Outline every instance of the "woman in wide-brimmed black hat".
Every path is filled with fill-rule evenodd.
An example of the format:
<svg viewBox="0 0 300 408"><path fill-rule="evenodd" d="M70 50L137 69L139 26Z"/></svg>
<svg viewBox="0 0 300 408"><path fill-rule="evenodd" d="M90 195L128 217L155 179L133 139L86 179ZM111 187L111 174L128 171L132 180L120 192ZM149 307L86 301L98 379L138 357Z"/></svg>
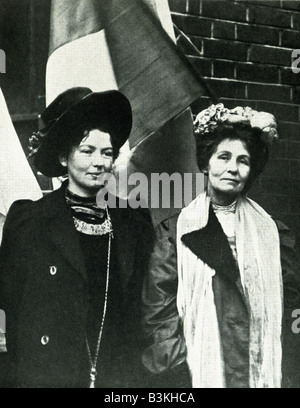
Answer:
<svg viewBox="0 0 300 408"><path fill-rule="evenodd" d="M111 172L114 161L121 147L129 137L132 121L131 107L127 98L118 91L94 92L87 88L71 88L59 95L47 108L41 116L43 128L32 136L30 147L36 168L45 175L51 177L67 175L67 179L58 190L51 193L36 202L25 200L15 202L10 209L5 226L0 258L0 308L6 312L7 326L6 338L9 361L7 385L26 387L127 387L137 385L138 371L138 343L140 286L151 248L153 236L151 220L146 210L134 209L117 199L117 208L98 208L95 197L103 185L102 174Z"/></svg>

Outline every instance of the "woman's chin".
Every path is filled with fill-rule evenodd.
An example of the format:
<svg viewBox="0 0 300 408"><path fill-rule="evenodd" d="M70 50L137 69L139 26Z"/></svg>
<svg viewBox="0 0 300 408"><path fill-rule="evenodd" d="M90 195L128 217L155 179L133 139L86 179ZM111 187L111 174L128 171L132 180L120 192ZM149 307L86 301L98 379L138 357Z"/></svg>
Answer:
<svg viewBox="0 0 300 408"><path fill-rule="evenodd" d="M219 194L223 194L225 196L237 196L241 194L241 190L239 189L228 186L227 188L223 188L219 190Z"/></svg>
<svg viewBox="0 0 300 408"><path fill-rule="evenodd" d="M95 189L101 189L99 188L103 187L103 180L100 180L99 178L97 179L92 180L86 184L86 187L94 190Z"/></svg>
<svg viewBox="0 0 300 408"><path fill-rule="evenodd" d="M235 189L223 189L221 190L216 191L211 195L210 195L212 200L215 204L224 205L228 205L232 203L234 201L240 196L241 192Z"/></svg>

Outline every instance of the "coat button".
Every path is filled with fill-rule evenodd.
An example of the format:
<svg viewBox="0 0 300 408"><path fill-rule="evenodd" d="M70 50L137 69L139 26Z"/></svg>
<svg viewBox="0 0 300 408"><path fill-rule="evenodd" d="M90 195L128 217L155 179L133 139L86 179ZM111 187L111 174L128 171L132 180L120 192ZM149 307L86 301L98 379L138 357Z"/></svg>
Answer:
<svg viewBox="0 0 300 408"><path fill-rule="evenodd" d="M43 337L42 335L41 341L42 345L47 345L49 342L49 336L45 335Z"/></svg>
<svg viewBox="0 0 300 408"><path fill-rule="evenodd" d="M50 269L50 273L51 275L55 275L57 272L57 267L55 266L50 266L49 269Z"/></svg>

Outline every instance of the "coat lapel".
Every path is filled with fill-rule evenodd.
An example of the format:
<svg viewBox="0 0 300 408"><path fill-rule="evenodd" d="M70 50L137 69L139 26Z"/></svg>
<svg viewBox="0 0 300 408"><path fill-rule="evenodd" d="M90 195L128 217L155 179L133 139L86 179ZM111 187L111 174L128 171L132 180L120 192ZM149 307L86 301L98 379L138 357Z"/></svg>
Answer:
<svg viewBox="0 0 300 408"><path fill-rule="evenodd" d="M61 254L73 267L76 270L87 280L87 275L83 256L80 245L79 239L76 233L73 222L71 213L65 203L65 199L64 195L65 189L64 185L58 190L57 190L45 197L46 198L44 208L44 217L47 227L46 229L50 240L58 249Z"/></svg>
<svg viewBox="0 0 300 408"><path fill-rule="evenodd" d="M219 222L211 206L210 205L208 223L204 228L193 231L183 235L181 238L182 242L199 258L218 273L222 274L231 281L235 282L239 276L239 272L227 239Z"/></svg>

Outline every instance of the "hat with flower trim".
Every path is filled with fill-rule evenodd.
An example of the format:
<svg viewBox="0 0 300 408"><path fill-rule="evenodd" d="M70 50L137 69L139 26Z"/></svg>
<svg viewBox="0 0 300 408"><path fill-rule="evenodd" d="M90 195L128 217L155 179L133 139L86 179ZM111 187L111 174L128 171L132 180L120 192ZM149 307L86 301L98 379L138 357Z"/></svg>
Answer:
<svg viewBox="0 0 300 408"><path fill-rule="evenodd" d="M277 125L275 118L272 114L265 112L253 110L251 107L240 107L240 106L230 109L225 108L223 104L220 103L216 105L212 105L198 114L194 121L194 133L196 137L211 133L218 127L223 124L244 124L249 126L254 129L260 129L261 139L268 146L278 139Z"/></svg>

